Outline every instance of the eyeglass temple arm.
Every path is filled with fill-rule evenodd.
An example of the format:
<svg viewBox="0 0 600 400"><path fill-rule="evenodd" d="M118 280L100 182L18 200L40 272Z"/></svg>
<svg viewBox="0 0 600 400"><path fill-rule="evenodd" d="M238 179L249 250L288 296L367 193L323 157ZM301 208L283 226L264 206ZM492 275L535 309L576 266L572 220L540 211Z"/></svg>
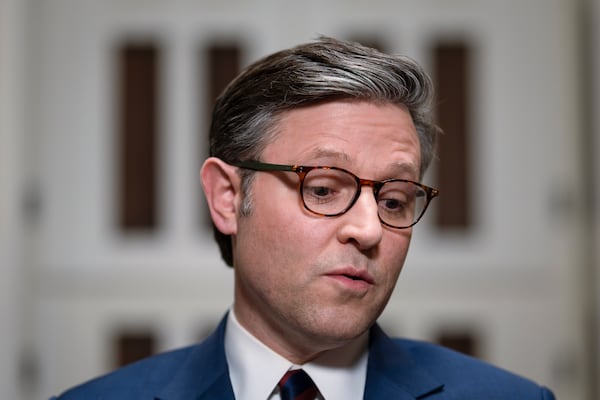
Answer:
<svg viewBox="0 0 600 400"><path fill-rule="evenodd" d="M252 170L261 171L288 171L295 172L299 169L297 165L293 165L273 164L265 163L253 160L244 160L246 161L241 161L234 164L236 166Z"/></svg>

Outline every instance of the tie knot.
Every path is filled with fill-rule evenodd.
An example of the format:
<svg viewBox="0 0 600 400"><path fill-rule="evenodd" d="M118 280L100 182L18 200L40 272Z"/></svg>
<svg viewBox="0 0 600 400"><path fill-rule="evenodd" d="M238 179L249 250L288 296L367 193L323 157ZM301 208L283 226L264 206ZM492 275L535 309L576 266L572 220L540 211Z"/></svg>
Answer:
<svg viewBox="0 0 600 400"><path fill-rule="evenodd" d="M280 390L281 400L315 400L318 390L314 382L304 370L300 369L288 371L282 378L278 384Z"/></svg>

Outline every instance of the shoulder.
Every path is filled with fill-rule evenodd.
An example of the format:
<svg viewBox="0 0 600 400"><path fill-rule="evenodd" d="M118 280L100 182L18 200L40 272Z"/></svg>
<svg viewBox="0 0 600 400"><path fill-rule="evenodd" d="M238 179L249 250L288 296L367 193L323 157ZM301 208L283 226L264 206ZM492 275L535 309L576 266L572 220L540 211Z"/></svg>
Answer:
<svg viewBox="0 0 600 400"><path fill-rule="evenodd" d="M554 398L551 392L530 380L480 360L434 344L420 341L401 339L393 339L393 342L408 352L413 360L443 382L444 386L443 392L450 394L455 393L462 399L522 399L539 399L550 400Z"/></svg>
<svg viewBox="0 0 600 400"><path fill-rule="evenodd" d="M214 332L205 340L199 344L159 354L142 360L119 369L106 375L94 379L68 390L60 396L51 398L51 400L129 400L155 398L165 394L167 398L174 396L196 398L196 394L206 390L215 390L214 385L218 389L223 389L220 385L228 379L228 373L223 342L226 316Z"/></svg>
<svg viewBox="0 0 600 400"><path fill-rule="evenodd" d="M118 400L143 398L159 389L169 381L179 365L183 364L197 346L192 346L164 353L141 360L79 385L52 399L57 400L93 399L97 400L104 399Z"/></svg>

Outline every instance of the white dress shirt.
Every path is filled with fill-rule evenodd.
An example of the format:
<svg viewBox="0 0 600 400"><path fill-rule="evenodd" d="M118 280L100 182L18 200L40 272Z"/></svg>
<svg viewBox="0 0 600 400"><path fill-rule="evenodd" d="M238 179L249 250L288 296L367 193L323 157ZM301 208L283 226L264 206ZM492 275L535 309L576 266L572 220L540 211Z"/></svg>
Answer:
<svg viewBox="0 0 600 400"><path fill-rule="evenodd" d="M310 362L303 365L295 365L269 348L253 336L238 322L232 309L229 313L225 334L225 350L230 376L235 398L239 400L280 400L279 390L277 384L281 378L289 369L302 368L314 381L320 392L319 400L343 400L362 399L366 380L368 352L368 332L345 346L326 352Z"/></svg>

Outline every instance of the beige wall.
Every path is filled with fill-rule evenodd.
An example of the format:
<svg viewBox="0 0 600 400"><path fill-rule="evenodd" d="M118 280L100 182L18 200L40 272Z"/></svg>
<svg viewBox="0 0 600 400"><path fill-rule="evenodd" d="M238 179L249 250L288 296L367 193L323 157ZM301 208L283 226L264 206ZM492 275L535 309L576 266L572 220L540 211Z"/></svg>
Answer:
<svg viewBox="0 0 600 400"><path fill-rule="evenodd" d="M20 203L22 176L20 153L23 144L22 115L22 55L21 46L23 38L22 13L21 3L14 0L0 1L0 316L2 327L0 331L0 398L19 398L17 382L19 377L17 368L19 364L22 347L20 336L22 324L23 281L22 262L23 230Z"/></svg>
<svg viewBox="0 0 600 400"><path fill-rule="evenodd" d="M592 63L591 67L592 75L590 78L592 82L592 103L590 107L593 120L592 121L592 146L594 146L592 152L592 166L594 169L591 175L593 180L596 184L592 190L593 194L593 200L592 211L595 212L595 220L592 228L594 232L591 241L593 258L592 263L593 276L595 276L595 280L594 291L591 295L592 300L595 304L591 311L595 318L595 329L594 334L591 339L596 341L595 368L594 372L600 375L600 244L600 200L600 157L600 113L596 112L600 109L600 69L600 0L590 0L592 13L591 22L592 36L590 40L592 48ZM595 383L595 395L600 397L600 381L596 374Z"/></svg>
<svg viewBox="0 0 600 400"><path fill-rule="evenodd" d="M158 335L160 350L195 342L199 333L214 325L231 302L231 271L222 265L210 231L196 226L203 205L197 203L199 154L196 135L202 121L195 110L203 110L202 97L197 97L198 49L216 38L234 38L246 45L245 63L283 47L313 38L318 32L340 37L371 34L384 39L393 51L406 53L430 68L429 46L435 38L467 38L475 45L474 104L474 199L477 226L467 234L438 232L428 219L417 227L407 265L382 322L394 333L431 340L440 329L471 328L482 336L482 355L488 360L552 386L560 399L589 400L588 355L581 306L590 293L582 293L582 278L591 261L582 255L584 208L577 196L584 184L580 167L583 99L578 79L582 58L576 44L579 36L577 7L569 0L496 0L451 2L435 0L376 1L284 2L274 1L192 2L181 0L145 2L110 0L9 0L1 3L0 68L1 85L0 188L0 259L2 271L0 316L3 325L0 362L0 397L27 400L47 396L110 368L111 334L120 329L151 329ZM157 235L125 236L113 227L115 189L113 49L124 38L157 38L164 50L162 123L165 136L161 144L164 226ZM18 398L14 365L24 355L38 371ZM20 203L31 193L40 195L41 213L37 224L24 224Z"/></svg>

